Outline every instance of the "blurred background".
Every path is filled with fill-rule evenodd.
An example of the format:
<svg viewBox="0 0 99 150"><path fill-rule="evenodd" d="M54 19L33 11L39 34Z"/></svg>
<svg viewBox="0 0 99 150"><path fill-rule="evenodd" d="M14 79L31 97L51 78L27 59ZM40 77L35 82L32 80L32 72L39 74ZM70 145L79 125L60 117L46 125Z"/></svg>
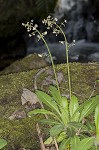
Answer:
<svg viewBox="0 0 99 150"><path fill-rule="evenodd" d="M36 38L35 37L29 38L25 28L22 25L23 21L25 23L31 20L32 18L36 24L40 25L40 29L42 32L43 27L41 24L41 20L45 18L49 15L51 15L57 18L61 21L65 19L67 20L67 23L64 29L64 33L65 32L67 37L67 41L71 44L73 40L78 41L85 41L90 44L90 43L95 45L93 46L92 44L92 48L94 52L90 51L90 53L94 54L95 52L94 58L97 55L96 61L99 61L99 8L99 0L7 0L9 1L4 0L0 0L0 70L2 70L6 67L8 66L16 60L25 57L30 46L34 47L41 46L44 44L42 42L38 42ZM53 38L50 32L49 33L46 38L49 43L57 43L58 41L63 39L60 35L57 39L54 35ZM95 51L94 49L95 46Z"/></svg>

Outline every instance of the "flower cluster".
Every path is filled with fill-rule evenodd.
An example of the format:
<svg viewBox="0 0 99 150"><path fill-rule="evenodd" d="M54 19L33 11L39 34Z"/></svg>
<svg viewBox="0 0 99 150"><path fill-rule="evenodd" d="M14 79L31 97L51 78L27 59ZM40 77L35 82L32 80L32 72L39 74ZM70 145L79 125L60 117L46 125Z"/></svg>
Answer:
<svg viewBox="0 0 99 150"><path fill-rule="evenodd" d="M62 22L59 26L57 23L58 19L56 18L54 18L50 16L48 16L46 20L45 18L42 22L43 24L47 25L47 29L51 29L51 27L53 31L52 32L54 35L55 33L57 37L58 34L62 34L62 31L60 30L61 26L65 26L66 20L63 21L65 22ZM45 31L41 33L39 32L37 28L38 28L38 25L36 24L33 25L33 20L30 21L32 22L27 22L26 24L22 23L22 24L26 29L27 27L27 32L29 32L29 37L30 37L37 34L38 41L43 38L44 38L45 35L47 35L47 31Z"/></svg>
<svg viewBox="0 0 99 150"><path fill-rule="evenodd" d="M56 34L56 36L61 33L62 33L60 29L59 28L59 27L64 26L65 26L66 20L63 20L65 21L61 23L60 26L57 24L58 19L57 18L53 18L50 16L48 16L46 20L45 18L42 22L43 24L47 25L47 29L51 29L52 27L53 31L53 34Z"/></svg>
<svg viewBox="0 0 99 150"><path fill-rule="evenodd" d="M27 22L26 24L22 23L22 24L26 29L27 27L27 32L29 32L29 37L34 36L32 35L36 35L37 32L37 34L38 42L42 37L43 39L46 34L47 36L47 31L45 31L41 33L39 32L37 28L38 28L38 25L37 24L33 25L33 20L30 21L32 22Z"/></svg>
<svg viewBox="0 0 99 150"><path fill-rule="evenodd" d="M29 32L29 37L31 37L32 35L35 35L36 32L37 32L36 30L37 30L38 26L37 24L33 25L33 20L31 20L31 22L27 22L26 24L25 23L22 23L22 24L25 28L27 28L27 32ZM31 31L32 31L32 32ZM30 33L31 32L31 33Z"/></svg>

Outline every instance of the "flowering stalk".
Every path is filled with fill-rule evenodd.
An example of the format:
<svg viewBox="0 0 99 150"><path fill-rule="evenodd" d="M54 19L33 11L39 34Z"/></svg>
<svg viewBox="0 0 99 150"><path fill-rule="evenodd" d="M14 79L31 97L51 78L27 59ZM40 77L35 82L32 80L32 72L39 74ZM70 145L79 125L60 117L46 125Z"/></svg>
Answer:
<svg viewBox="0 0 99 150"><path fill-rule="evenodd" d="M68 75L68 81L69 89L70 101L71 99L71 86L70 73L69 63L68 54L68 45L65 33L64 32L61 27L62 26L60 26L55 22L57 22L57 18L53 19L53 18L50 17L52 16L48 16L46 20L45 18L42 22L46 25L47 24L48 25L47 29L53 28L53 24L54 25L57 27L53 29L53 33L55 33L57 37L57 34L61 33L62 34L63 34L65 42L65 46L66 58L67 67ZM64 25L64 23L61 23L61 25Z"/></svg>
<svg viewBox="0 0 99 150"><path fill-rule="evenodd" d="M30 32L32 29L33 31L30 35L29 33L30 38L32 35L35 35L35 33L38 33L37 38L38 36L38 40L42 39L48 51L51 61L53 69L56 82L56 84L60 97L61 97L59 85L57 77L55 68L52 56L50 50L46 41L44 38L44 35L48 34L47 33L47 31L46 31L42 33L41 34L37 28L38 26L36 23L33 27L33 20L31 20L30 24L28 21L27 24L22 23L23 26L27 27L27 31Z"/></svg>
<svg viewBox="0 0 99 150"><path fill-rule="evenodd" d="M57 77L55 68L52 56L49 48L47 43L41 33L36 29L37 33L39 34L43 41L48 51L51 61L54 73L55 78L58 91L60 96L61 96L60 92L59 85Z"/></svg>
<svg viewBox="0 0 99 150"><path fill-rule="evenodd" d="M71 86L70 73L69 63L68 54L68 46L66 36L63 31L59 25L56 24L58 23L55 23L58 28L59 28L63 35L65 40L65 45L66 59L67 66L68 76L68 81L69 89L70 99L71 101Z"/></svg>

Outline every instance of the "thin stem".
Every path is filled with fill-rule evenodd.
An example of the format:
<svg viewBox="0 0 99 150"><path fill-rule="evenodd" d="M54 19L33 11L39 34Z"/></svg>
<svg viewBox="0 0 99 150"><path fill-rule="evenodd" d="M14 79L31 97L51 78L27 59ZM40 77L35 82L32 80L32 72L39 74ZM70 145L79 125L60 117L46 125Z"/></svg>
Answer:
<svg viewBox="0 0 99 150"><path fill-rule="evenodd" d="M55 68L52 56L49 48L47 43L39 31L36 29L36 30L42 39L48 51L51 61L53 69L56 82L57 87L60 97L61 97L59 85L57 77Z"/></svg>
<svg viewBox="0 0 99 150"><path fill-rule="evenodd" d="M54 23L59 29L62 33L64 37L65 41L65 45L66 49L65 47L66 51L66 61L67 65L68 77L68 81L69 89L70 99L71 101L71 85L70 72L69 64L68 53L68 48L66 36L64 33L64 32L58 24L54 22Z"/></svg>

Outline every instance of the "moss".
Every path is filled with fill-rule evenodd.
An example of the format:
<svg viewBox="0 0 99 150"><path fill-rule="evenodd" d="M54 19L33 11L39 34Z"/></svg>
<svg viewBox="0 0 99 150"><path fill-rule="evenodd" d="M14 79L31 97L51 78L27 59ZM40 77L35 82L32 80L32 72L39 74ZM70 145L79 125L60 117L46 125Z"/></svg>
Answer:
<svg viewBox="0 0 99 150"><path fill-rule="evenodd" d="M29 55L22 59L16 61L2 71L1 70L0 75L12 73L25 71L37 68L41 68L47 66L48 65L46 61L42 58L40 57L36 54L32 54L30 55Z"/></svg>
<svg viewBox="0 0 99 150"><path fill-rule="evenodd" d="M23 87L30 89L32 92L34 89L34 85L33 78L38 71L38 69L29 71L16 73L5 75L0 76L0 136L4 138L8 141L8 145L3 149L6 150L14 150L19 148L20 147L28 148L32 150L40 149L36 146L38 146L38 140L37 133L35 128L35 124L37 120L38 120L42 117L40 116L36 116L32 118L27 117L23 119L19 120L11 120L7 119L15 110L19 110L20 109L25 110L24 106L21 105L21 96ZM71 78L72 86L72 92L78 97L80 101L84 101L87 98L89 98L93 90L96 79L99 79L99 64L91 63L93 64L85 64L73 63L71 64L70 65ZM62 93L66 94L70 93L68 91L68 82L66 65L61 65L63 64L55 66L58 72L61 71L63 72L65 80L60 86ZM46 71L39 76L38 75L37 82L38 88L41 89L42 87L42 82L45 78L47 75ZM99 82L97 82L95 89L94 95L99 94ZM48 86L43 86L43 90L47 91L48 90ZM47 70L51 67L46 67ZM43 128L43 132L45 130L44 126Z"/></svg>
<svg viewBox="0 0 99 150"><path fill-rule="evenodd" d="M37 135L36 128L35 130L36 123L38 120L38 119L34 117L35 118L27 118L20 120L8 121L10 120L4 119L0 119L0 137L4 138L5 139L6 139L8 144L7 145L4 149L5 150L13 150L18 149L24 147L24 148L28 148L32 150L38 150L39 148L39 141Z"/></svg>
<svg viewBox="0 0 99 150"><path fill-rule="evenodd" d="M33 84L32 79L33 81L33 75L37 72L33 70L32 71L26 72L17 73L6 75L1 76L0 79L0 105L1 111L0 116L8 117L14 111L20 108L21 102L21 98L22 90L25 86L25 88L29 88L33 90Z"/></svg>

